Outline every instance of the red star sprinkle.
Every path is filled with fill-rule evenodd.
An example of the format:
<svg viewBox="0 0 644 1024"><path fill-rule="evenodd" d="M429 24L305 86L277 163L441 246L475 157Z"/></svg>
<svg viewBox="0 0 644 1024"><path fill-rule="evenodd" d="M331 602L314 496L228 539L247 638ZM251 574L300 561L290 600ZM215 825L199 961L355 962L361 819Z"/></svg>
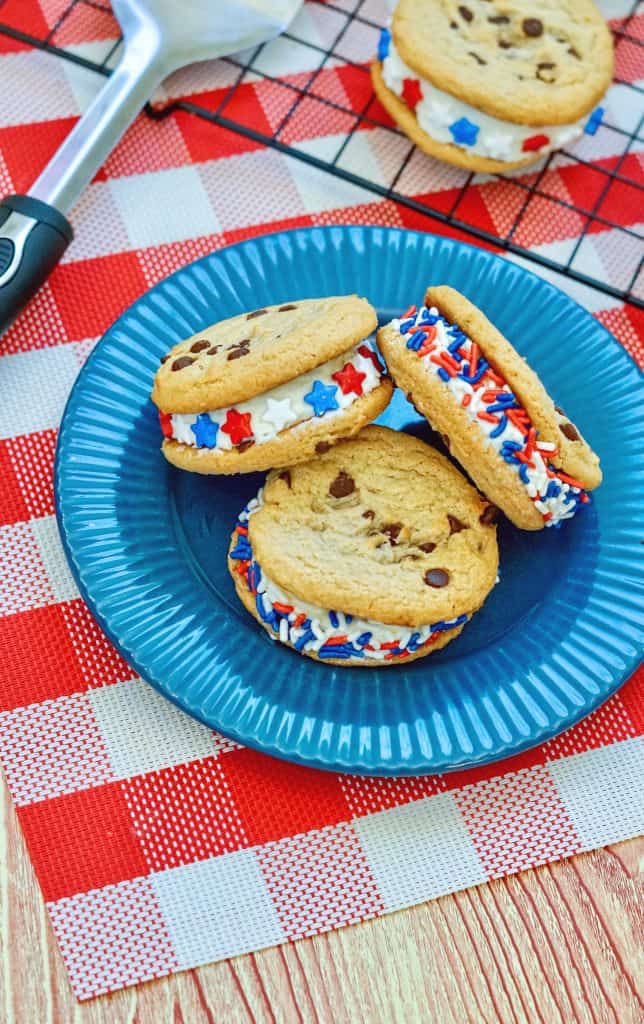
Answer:
<svg viewBox="0 0 644 1024"><path fill-rule="evenodd" d="M234 445L240 444L244 440L252 438L253 434L251 427L251 413L240 414L235 408L228 411L225 422L222 425L221 429L230 436L231 440Z"/></svg>
<svg viewBox="0 0 644 1024"><path fill-rule="evenodd" d="M423 98L423 94L421 90L419 80L407 78L403 82L403 98L405 102L411 109L415 109L417 105Z"/></svg>
<svg viewBox="0 0 644 1024"><path fill-rule="evenodd" d="M357 395L362 395L362 382L366 379L366 374L358 372L352 363L346 363L341 370L332 374L332 378L339 384L343 394L355 393Z"/></svg>
<svg viewBox="0 0 644 1024"><path fill-rule="evenodd" d="M361 345L358 349L359 354L371 361L378 372L381 373L383 369L382 365L375 351L367 345Z"/></svg>
<svg viewBox="0 0 644 1024"><path fill-rule="evenodd" d="M159 414L159 421L164 438L171 438L173 434L171 415L160 411Z"/></svg>
<svg viewBox="0 0 644 1024"><path fill-rule="evenodd" d="M522 145L522 150L526 152L535 151L540 149L549 143L549 137L542 134L538 134L525 139Z"/></svg>

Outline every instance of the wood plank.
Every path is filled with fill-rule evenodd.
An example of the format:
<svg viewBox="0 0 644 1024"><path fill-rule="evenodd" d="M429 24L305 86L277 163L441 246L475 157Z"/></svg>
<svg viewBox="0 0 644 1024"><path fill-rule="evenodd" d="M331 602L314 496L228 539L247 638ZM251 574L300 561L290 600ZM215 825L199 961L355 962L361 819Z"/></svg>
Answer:
<svg viewBox="0 0 644 1024"><path fill-rule="evenodd" d="M644 869L644 840L634 840L500 880L370 922L226 962L203 967L80 1004L73 998L5 784L0 782L0 1018L4 1024L242 1024L373 1024L380 1021L394 1024L486 1022L490 1024L638 1024L643 1018L644 960L641 939L644 930L641 884Z"/></svg>

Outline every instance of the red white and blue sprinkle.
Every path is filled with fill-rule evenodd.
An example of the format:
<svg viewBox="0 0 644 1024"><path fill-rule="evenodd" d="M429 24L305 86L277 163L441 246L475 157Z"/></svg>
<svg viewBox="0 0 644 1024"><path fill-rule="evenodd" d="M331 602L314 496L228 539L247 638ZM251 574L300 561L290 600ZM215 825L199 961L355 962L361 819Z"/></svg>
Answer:
<svg viewBox="0 0 644 1024"><path fill-rule="evenodd" d="M580 506L591 501L582 483L565 474L552 463L558 452L554 444L540 440L527 412L506 382L479 352L478 345L469 338L458 325L450 322L435 309L410 307L399 319L392 322L405 341L406 348L425 361L428 372L433 372L445 383L471 420L475 421L506 463L515 467L519 477L547 526L558 527L563 520L571 518ZM433 337L426 336L421 333L428 324L436 325Z"/></svg>
<svg viewBox="0 0 644 1024"><path fill-rule="evenodd" d="M472 146L476 144L477 139L479 132L479 126L465 117L461 117L456 121L449 125L449 130L455 143L462 146Z"/></svg>
<svg viewBox="0 0 644 1024"><path fill-rule="evenodd" d="M377 51L378 60L381 62L385 60L388 55L391 41L391 34L388 29L382 28L379 39Z"/></svg>
<svg viewBox="0 0 644 1024"><path fill-rule="evenodd" d="M325 413L339 408L336 397L338 389L337 385L324 385L321 380L316 380L311 391L304 396L304 401L311 405L314 411L316 417L321 417Z"/></svg>
<svg viewBox="0 0 644 1024"><path fill-rule="evenodd" d="M197 416L196 422L191 425L191 429L195 436L195 442L198 447L203 447L212 448L216 447L217 436L219 429L219 425L211 419L208 413L202 413Z"/></svg>
<svg viewBox="0 0 644 1024"><path fill-rule="evenodd" d="M591 112L591 113L584 127L584 132L589 135L594 136L602 123L603 116L605 111L603 107L599 106Z"/></svg>
<svg viewBox="0 0 644 1024"><path fill-rule="evenodd" d="M454 619L412 629L363 620L349 614L332 609L327 610L307 603L307 611L298 608L298 599L283 591L263 573L253 554L252 547L248 539L248 518L262 505L262 491L249 503L238 518L235 529L235 542L229 557L238 563L235 570L245 580L249 590L254 597L258 617L269 629L274 638L291 645L299 652L314 652L320 659L390 661L396 658L405 658L424 646L431 646L443 632L462 626L469 617L464 614Z"/></svg>

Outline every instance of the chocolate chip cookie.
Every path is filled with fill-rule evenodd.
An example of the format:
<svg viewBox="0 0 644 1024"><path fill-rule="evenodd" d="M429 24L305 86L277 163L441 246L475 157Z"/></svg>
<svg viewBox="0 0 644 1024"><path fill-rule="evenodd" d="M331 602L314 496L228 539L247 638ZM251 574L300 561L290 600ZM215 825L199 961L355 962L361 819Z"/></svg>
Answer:
<svg viewBox="0 0 644 1024"><path fill-rule="evenodd" d="M473 171L500 172L524 166L588 133L596 134L604 109L599 105L610 83L613 69L612 35L591 0L471 0L400 0L392 18L391 31L385 29L379 43L378 58L372 69L375 90L384 106L410 137L429 154Z"/></svg>
<svg viewBox="0 0 644 1024"><path fill-rule="evenodd" d="M205 474L230 474L256 471L303 461L358 431L382 412L391 397L392 387L369 337L377 323L375 312L366 300L355 295L291 301L251 311L208 327L178 344L163 358L155 379L152 398L158 408L163 436L162 450L167 460L182 469Z"/></svg>
<svg viewBox="0 0 644 1024"><path fill-rule="evenodd" d="M306 463L269 474L265 487L242 513L233 532L229 553L229 568L241 601L273 637L307 655L333 664L386 665L425 656L453 639L483 602L497 579L498 561L495 520L488 504L447 459L417 438L372 425L355 438Z"/></svg>
<svg viewBox="0 0 644 1024"><path fill-rule="evenodd" d="M587 492L599 485L602 477L598 458L564 411L555 405L535 372L481 311L456 290L446 285L428 288L423 306L410 308L378 332L378 342L394 380L406 393L417 409L445 439L450 451L489 500L501 509L516 526L530 531L561 524L591 500Z"/></svg>

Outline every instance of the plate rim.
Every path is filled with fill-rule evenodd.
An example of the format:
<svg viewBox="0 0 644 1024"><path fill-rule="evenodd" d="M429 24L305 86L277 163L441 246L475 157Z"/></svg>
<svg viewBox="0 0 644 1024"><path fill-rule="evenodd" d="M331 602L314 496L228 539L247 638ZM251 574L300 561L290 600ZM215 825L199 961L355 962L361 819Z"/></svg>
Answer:
<svg viewBox="0 0 644 1024"><path fill-rule="evenodd" d="M141 679L182 711L211 729L222 731L220 727L197 709L168 691L163 682L143 670L139 659L118 638L84 582L68 538L61 492L61 476L64 472L63 453L74 398L86 375L90 373L101 348L121 322L140 302L184 273L229 251L247 248L283 238L338 234L415 236L420 242L426 239L475 252L504 267L508 266L503 254L444 235L404 228L346 223L292 228L254 236L210 252L177 268L147 289L125 308L100 337L82 366L67 397L57 434L54 464L54 499L56 519L65 557L81 597L111 643ZM622 672L617 671L611 685L584 701L583 714L577 714L574 709L539 730L535 728L526 740L499 742L492 754L484 750L479 755L437 763L416 761L392 762L376 767L372 764L345 759L336 752L333 758L320 755L306 756L277 742L267 743L257 739L253 734L226 725L222 734L245 746L284 761L336 773L386 777L442 774L496 763L538 747L585 719L617 692L637 668L639 661L636 653ZM644 374L628 350L612 335L610 331L574 298L523 264L511 262L510 266L533 279L551 294L561 296L585 318L591 318L594 326L644 380Z"/></svg>

